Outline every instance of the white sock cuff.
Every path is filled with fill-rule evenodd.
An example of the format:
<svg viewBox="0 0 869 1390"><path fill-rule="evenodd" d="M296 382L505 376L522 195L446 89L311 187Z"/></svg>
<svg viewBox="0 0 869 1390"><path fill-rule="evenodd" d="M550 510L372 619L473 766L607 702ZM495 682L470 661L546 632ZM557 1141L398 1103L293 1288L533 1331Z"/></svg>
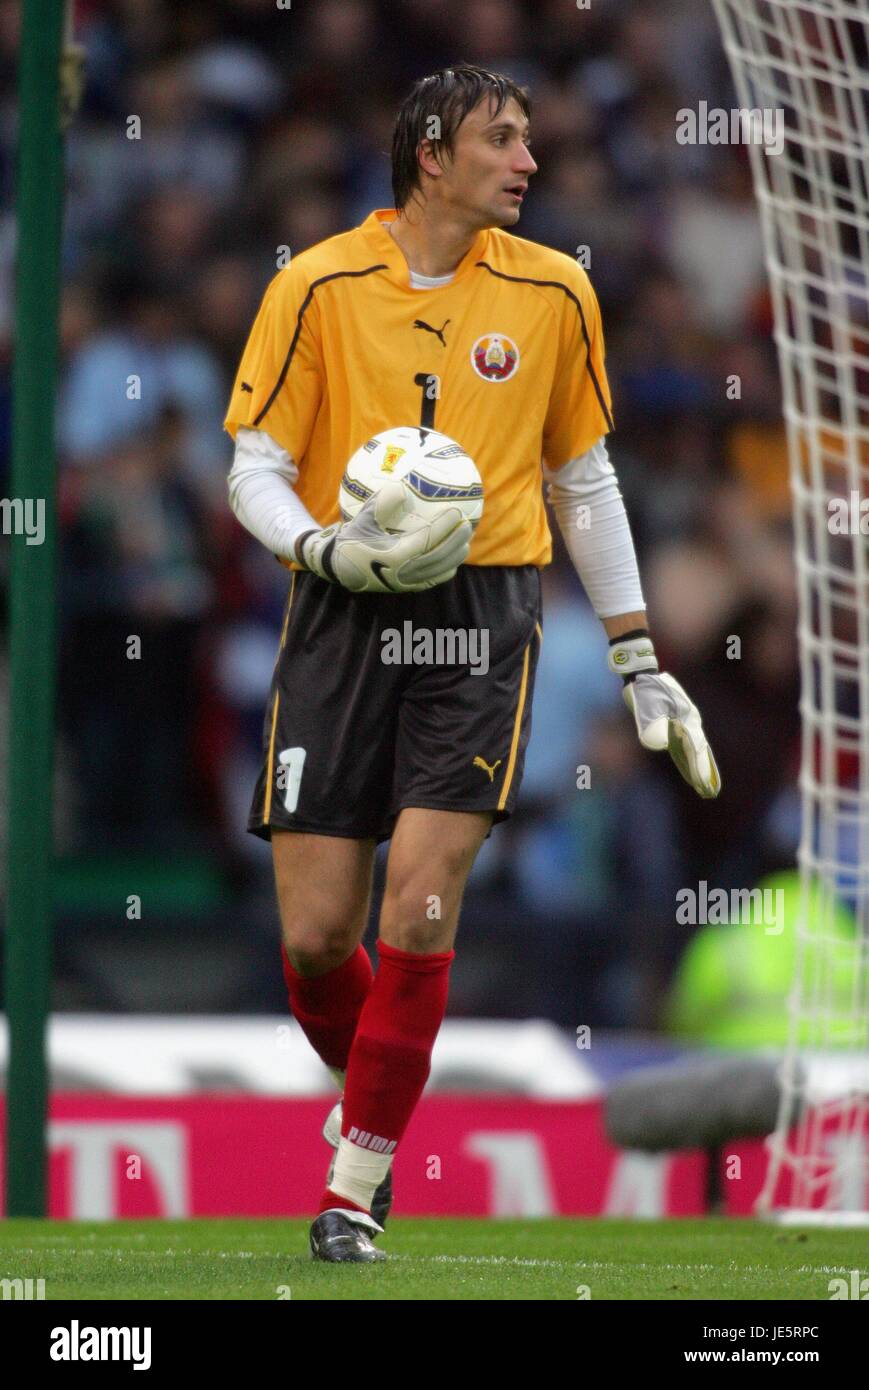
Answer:
<svg viewBox="0 0 869 1390"><path fill-rule="evenodd" d="M340 1137L332 1179L329 1184L330 1190L364 1208L370 1208L374 1193L389 1172L392 1163L393 1155L372 1152L353 1143L345 1137Z"/></svg>

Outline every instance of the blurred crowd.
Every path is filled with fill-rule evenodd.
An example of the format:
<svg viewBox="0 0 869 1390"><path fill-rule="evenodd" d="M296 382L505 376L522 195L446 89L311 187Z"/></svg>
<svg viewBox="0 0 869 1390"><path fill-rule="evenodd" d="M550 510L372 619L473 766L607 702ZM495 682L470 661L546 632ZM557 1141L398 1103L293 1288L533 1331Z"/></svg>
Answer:
<svg viewBox="0 0 869 1390"><path fill-rule="evenodd" d="M294 254L392 204L389 153L394 111L413 79L459 59L503 70L530 87L536 174L516 233L584 258L601 303L617 430L608 442L630 514L658 656L698 703L723 773L723 795L705 804L683 786L667 757L644 753L605 662L606 641L556 534L556 561L545 574L544 640L520 813L486 842L467 892L451 1008L458 1013L546 1014L566 1025L658 1027L662 998L691 930L674 922L679 885L751 886L762 874L792 861L797 836L798 680L786 455L760 232L745 149L676 143L676 112L682 107L737 105L711 7L688 0L596 0L585 10L567 0L296 0L77 0L77 36L88 51L84 105L68 137L58 426L61 520L58 848L63 855L203 854L225 869L237 941L255 902L268 932L277 933L267 847L244 832L287 581L286 571L237 524L226 503L231 444L221 425L237 360L282 246ZM0 289L0 470L7 495L18 4L0 0ZM263 977L220 1005L276 1005L275 979ZM142 660L127 659L128 634L141 635Z"/></svg>

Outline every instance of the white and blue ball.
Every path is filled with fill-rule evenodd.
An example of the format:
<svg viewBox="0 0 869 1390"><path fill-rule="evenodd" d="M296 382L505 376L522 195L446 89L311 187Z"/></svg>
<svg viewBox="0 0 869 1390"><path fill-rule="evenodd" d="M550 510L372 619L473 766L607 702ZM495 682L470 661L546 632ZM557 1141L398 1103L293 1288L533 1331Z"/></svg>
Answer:
<svg viewBox="0 0 869 1390"><path fill-rule="evenodd" d="M430 523L444 508L458 508L475 529L482 515L484 498L482 480L475 464L459 443L440 432L420 426L405 426L382 431L364 443L349 460L340 486L339 504L344 521L354 517L371 497L390 479L401 479L408 492L407 519L400 529L410 531L424 523Z"/></svg>

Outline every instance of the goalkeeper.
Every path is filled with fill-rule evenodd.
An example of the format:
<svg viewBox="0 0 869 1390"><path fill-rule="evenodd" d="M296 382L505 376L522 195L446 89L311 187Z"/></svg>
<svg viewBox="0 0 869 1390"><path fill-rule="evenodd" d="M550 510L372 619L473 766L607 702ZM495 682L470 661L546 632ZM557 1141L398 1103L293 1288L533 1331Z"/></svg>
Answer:
<svg viewBox="0 0 869 1390"><path fill-rule="evenodd" d="M298 254L269 284L241 360L225 423L236 443L228 496L237 517L292 573L263 732L263 759L247 827L271 842L283 941L283 968L292 1012L343 1093L323 1131L335 1151L309 1236L313 1255L325 1261L367 1262L386 1258L376 1242L391 1205L391 1163L429 1075L432 1050L445 1010L464 884L482 842L514 810L530 728L534 679L542 635L539 573L552 557L541 483L544 479L571 557L610 639L609 661L647 749L668 749L680 773L703 798L718 795L720 779L696 709L673 677L660 673L648 626L629 524L605 441L613 426L598 303L586 273L567 256L505 232L516 223L536 164L529 147L528 93L503 76L462 64L416 82L397 115L392 156L395 208L373 211L360 226ZM372 434L417 422L455 438L476 462L484 482L486 507L476 532L452 510L409 535L393 533L405 501L402 487L389 483L351 522L339 523L338 489L346 461ZM486 631L490 662L485 675L459 665L399 665L382 662L383 634L411 622L413 631ZM376 845L391 839L378 930L376 976L361 941L368 921Z"/></svg>

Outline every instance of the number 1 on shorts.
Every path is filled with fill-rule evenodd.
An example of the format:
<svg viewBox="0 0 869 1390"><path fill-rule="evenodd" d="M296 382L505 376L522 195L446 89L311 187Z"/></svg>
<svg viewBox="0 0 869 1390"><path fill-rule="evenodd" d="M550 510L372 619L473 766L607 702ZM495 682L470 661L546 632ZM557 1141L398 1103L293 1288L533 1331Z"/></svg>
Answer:
<svg viewBox="0 0 869 1390"><path fill-rule="evenodd" d="M284 805L286 810L291 813L295 812L297 806L302 772L306 756L306 749L302 747L296 747L283 750L279 753L278 759L282 770L278 772L277 783L278 788L285 790Z"/></svg>

